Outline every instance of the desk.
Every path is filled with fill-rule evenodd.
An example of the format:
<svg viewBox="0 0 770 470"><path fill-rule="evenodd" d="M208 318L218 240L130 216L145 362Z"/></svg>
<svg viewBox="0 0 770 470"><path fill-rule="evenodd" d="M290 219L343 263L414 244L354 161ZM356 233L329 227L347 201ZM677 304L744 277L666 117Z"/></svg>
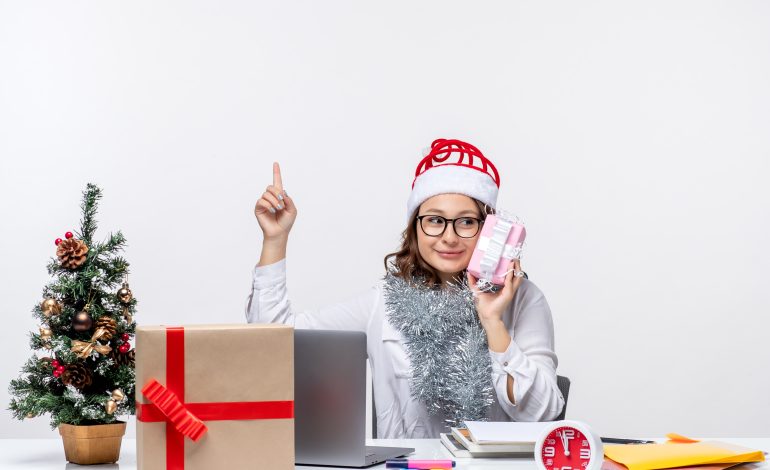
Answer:
<svg viewBox="0 0 770 470"><path fill-rule="evenodd" d="M101 470L105 469L116 470L136 470L136 456L135 439L123 439L120 462L112 465L102 465L82 466L71 464L65 461L61 439L0 439L0 470L49 470ZM431 439L410 440L378 439L366 441L368 445L376 445L414 447L419 458L452 458L451 454L441 445L440 441ZM531 470L536 468L532 459L457 459L457 470L486 470L490 469L501 470ZM770 452L770 438L720 438L720 440ZM755 464L746 464L736 468L744 470L770 470L770 464L767 461ZM319 469L332 470L328 467L319 467L297 466L297 469ZM384 463L368 468L378 470L384 468ZM222 469L228 468L224 461Z"/></svg>

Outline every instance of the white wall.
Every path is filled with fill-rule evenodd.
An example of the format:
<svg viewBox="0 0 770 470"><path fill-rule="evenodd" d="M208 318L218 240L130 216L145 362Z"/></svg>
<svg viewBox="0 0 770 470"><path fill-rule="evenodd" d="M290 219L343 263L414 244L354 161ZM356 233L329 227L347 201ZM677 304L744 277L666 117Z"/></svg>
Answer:
<svg viewBox="0 0 770 470"><path fill-rule="evenodd" d="M286 187L301 210L290 242L289 285L297 308L332 303L365 288L382 276L382 256L398 244L412 172L422 150L436 137L461 138L476 144L498 165L503 181L499 204L525 218L530 239L523 266L548 297L554 316L561 373L573 379L568 416L587 421L605 435L659 436L672 431L695 436L770 436L768 313L770 162L770 3L743 1L534 2L188 1L175 2L0 2L0 202L2 231L0 285L0 406L8 407L7 384L28 357L27 331L37 329L30 312L48 278L44 266L54 251L53 239L78 226L80 193L89 181L104 187L99 235L119 229L128 237L132 288L140 303L138 322L149 324L240 322L261 237L251 207L271 179L271 161L282 162ZM0 411L0 436L52 437L45 418L17 423L6 410Z"/></svg>

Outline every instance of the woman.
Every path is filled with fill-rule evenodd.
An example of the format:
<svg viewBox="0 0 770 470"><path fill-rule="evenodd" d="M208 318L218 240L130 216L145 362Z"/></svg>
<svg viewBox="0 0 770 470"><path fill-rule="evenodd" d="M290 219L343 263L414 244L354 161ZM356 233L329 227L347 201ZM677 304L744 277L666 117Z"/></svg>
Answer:
<svg viewBox="0 0 770 470"><path fill-rule="evenodd" d="M253 290L247 301L246 315L249 322L282 323L304 328L365 331L373 381L378 438L435 438L463 419L487 419L497 421L547 421L557 417L565 402L556 385L556 359L551 311L541 291L523 276L518 260L512 262L502 290L481 290L476 279L466 271L487 211L495 207L499 183L497 171L476 147L461 141L440 139L433 142L431 152L419 163L407 207L408 219L400 250L385 257L386 277L363 294L334 306L298 313L291 311L286 285L285 259L288 236L298 212L293 200L284 192L279 165L273 164L273 183L256 203L255 214L264 236L261 256L253 274Z"/></svg>

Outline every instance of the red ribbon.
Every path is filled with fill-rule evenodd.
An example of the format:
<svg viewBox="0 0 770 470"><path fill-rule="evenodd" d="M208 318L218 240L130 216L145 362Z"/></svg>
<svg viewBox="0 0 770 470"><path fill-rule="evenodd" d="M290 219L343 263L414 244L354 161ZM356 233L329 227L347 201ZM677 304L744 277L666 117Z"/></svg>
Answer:
<svg viewBox="0 0 770 470"><path fill-rule="evenodd" d="M175 429L196 442L207 432L207 428L200 419L193 414L178 398L165 387L152 378L141 391L173 425Z"/></svg>
<svg viewBox="0 0 770 470"><path fill-rule="evenodd" d="M208 430L202 420L292 419L294 415L294 401L235 402L195 403L185 403L184 362L184 327L168 327L166 331L167 348L166 363L166 388L154 379L149 380L141 391L153 404L136 403L137 420L143 422L166 422L166 470L184 470L184 435L197 442Z"/></svg>

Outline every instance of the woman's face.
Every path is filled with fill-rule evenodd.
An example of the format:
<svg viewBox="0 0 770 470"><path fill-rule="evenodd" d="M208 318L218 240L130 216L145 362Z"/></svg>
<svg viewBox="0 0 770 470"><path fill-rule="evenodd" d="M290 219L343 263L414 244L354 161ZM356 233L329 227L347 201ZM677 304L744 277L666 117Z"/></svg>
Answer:
<svg viewBox="0 0 770 470"><path fill-rule="evenodd" d="M441 236L427 236L417 221L418 224L416 232L419 252L424 261L437 270L442 282L447 282L468 266L478 238L478 232L471 238L462 238L456 234L451 222L447 222L446 228ZM430 198L422 203L418 211L418 216L427 215L437 215L449 219L464 217L471 217L482 219L479 208L474 200L468 196L457 194L442 194ZM425 220L426 227L429 221Z"/></svg>

